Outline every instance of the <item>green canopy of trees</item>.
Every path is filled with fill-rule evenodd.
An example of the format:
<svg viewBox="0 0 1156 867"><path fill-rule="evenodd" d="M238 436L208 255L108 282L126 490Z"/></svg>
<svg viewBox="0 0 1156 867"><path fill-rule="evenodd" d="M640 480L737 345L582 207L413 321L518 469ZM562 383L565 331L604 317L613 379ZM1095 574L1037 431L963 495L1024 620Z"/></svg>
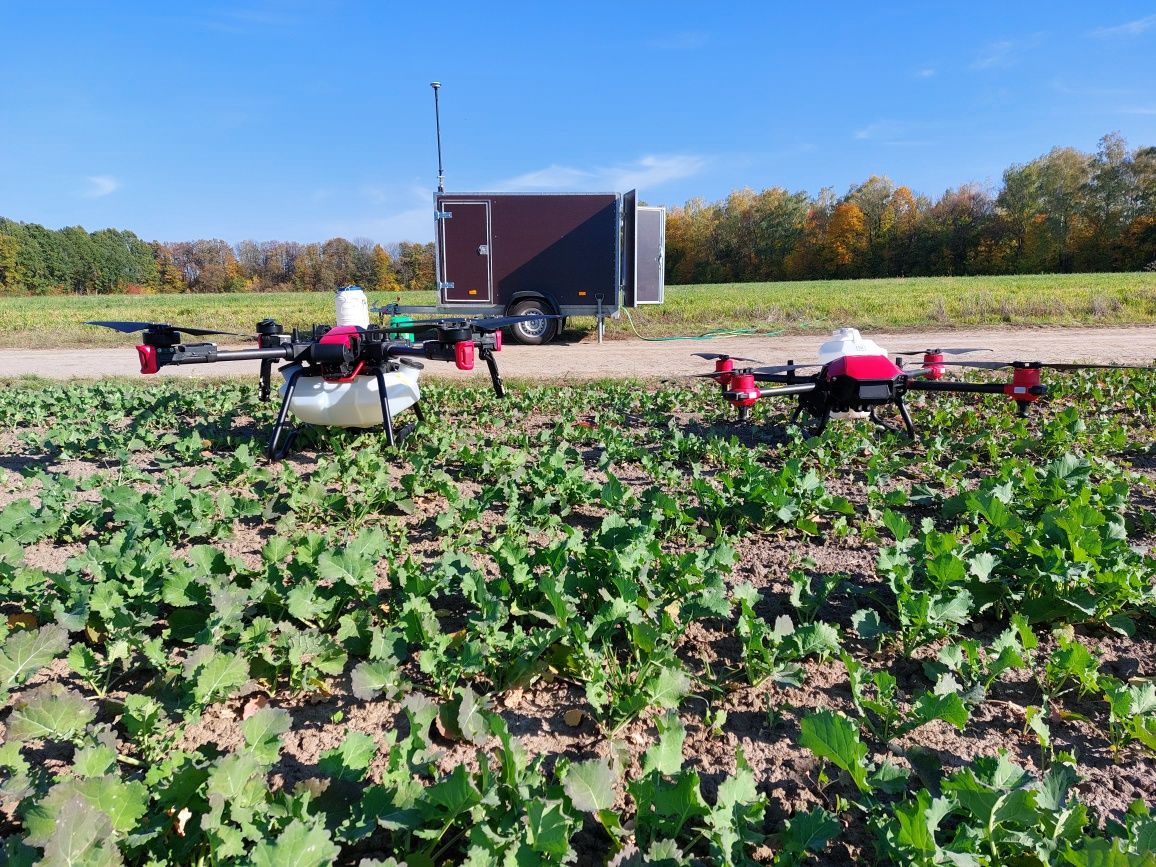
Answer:
<svg viewBox="0 0 1156 867"><path fill-rule="evenodd" d="M1060 147L1024 165L1013 165L1004 172L1002 189L995 194L971 183L945 191L935 202L883 177L872 177L840 198L827 188L814 197L777 188L734 191L725 201L709 204L697 199L667 213L667 280L673 284L748 281L872 277L1121 271L1156 268L1156 147L1131 150L1117 133L1103 137L1095 155Z"/></svg>

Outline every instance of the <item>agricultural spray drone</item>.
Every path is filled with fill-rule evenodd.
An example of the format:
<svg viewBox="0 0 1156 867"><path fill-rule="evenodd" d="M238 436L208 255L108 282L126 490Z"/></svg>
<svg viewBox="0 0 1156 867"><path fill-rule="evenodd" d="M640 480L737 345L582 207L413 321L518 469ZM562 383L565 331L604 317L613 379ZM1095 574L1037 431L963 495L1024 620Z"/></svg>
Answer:
<svg viewBox="0 0 1156 867"><path fill-rule="evenodd" d="M281 459L289 452L296 432L285 435L289 414L310 425L362 428L382 426L392 447L411 430L411 426L395 432L394 417L411 406L419 421L423 420L418 379L423 366L418 358L451 362L461 370L473 370L476 356L486 362L496 396L505 396L494 353L501 351L501 327L548 317L537 315L464 319L417 320L389 326L315 326L308 333L293 329L289 334L273 319L264 319L256 325L256 348L222 349L212 342L184 343L182 336L230 335L253 340L252 336L215 330L156 323L107 321L86 322L125 333L143 332L142 342L137 347L142 374L154 374L163 366L238 361L260 361L259 397L264 400L271 398L271 369L276 362L288 362L278 370L285 379L279 390L281 405L266 451L269 459ZM398 334L428 335L433 336L418 343L397 338Z"/></svg>
<svg viewBox="0 0 1156 867"><path fill-rule="evenodd" d="M1015 401L1019 416L1026 416L1031 405L1048 393L1041 379L1043 369L1076 370L1089 368L1116 369L1154 369L1140 365L1057 363L1030 361L948 360L944 357L992 350L976 348L943 348L898 352L893 363L882 349L853 329L840 329L820 353L821 363L798 364L789 360L786 365L737 368L735 362L762 363L752 359L713 353L694 353L715 363L715 371L696 375L718 381L724 400L736 408L739 421L748 419L750 407L763 398L797 397L797 406L790 422L798 423L805 413L804 429L813 434L820 434L832 417L850 413L865 413L875 422L878 406L895 405L909 436L914 439L915 429L903 398L910 391L1001 394ZM1011 370L1011 382L979 383L945 379L946 367ZM918 369L904 367L904 356L922 356ZM773 387L761 388L759 383L771 383Z"/></svg>

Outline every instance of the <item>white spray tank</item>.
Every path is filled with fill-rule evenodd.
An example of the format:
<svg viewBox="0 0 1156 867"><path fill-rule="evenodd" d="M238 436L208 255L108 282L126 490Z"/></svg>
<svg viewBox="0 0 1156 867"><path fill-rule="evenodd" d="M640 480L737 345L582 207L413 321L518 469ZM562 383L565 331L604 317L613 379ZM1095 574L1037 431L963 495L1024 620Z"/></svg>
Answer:
<svg viewBox="0 0 1156 867"><path fill-rule="evenodd" d="M844 327L832 331L832 337L821 345L819 351L819 363L826 364L844 356L887 356L887 351L871 340L863 338L856 328ZM869 417L867 412L853 411L844 413L831 413L831 419L856 419Z"/></svg>
<svg viewBox="0 0 1156 867"><path fill-rule="evenodd" d="M326 381L322 376L300 377L288 408L302 422L323 426L363 428L381 426L383 421L377 378L372 375L359 375L349 382ZM401 362L397 369L383 372L390 412L394 416L415 404L420 398L418 381L419 367ZM369 325L368 299L362 287L352 285L339 288L336 293L336 321L338 326L355 326L366 330ZM302 365L290 364L280 369L285 381L279 391L283 397L289 379Z"/></svg>
<svg viewBox="0 0 1156 867"><path fill-rule="evenodd" d="M330 382L319 376L303 377L298 379L289 409L300 421L314 425L349 428L362 428L382 426L383 422L377 379L372 375L359 375L350 382ZM390 412L393 417L417 403L420 398L418 367L401 362L396 371L386 371L384 377ZM280 368L285 381L280 390L283 397L288 380L300 365L294 364Z"/></svg>
<svg viewBox="0 0 1156 867"><path fill-rule="evenodd" d="M369 306L366 294L360 286L352 285L338 288L336 295L336 325L341 326L356 326L367 329L369 325Z"/></svg>

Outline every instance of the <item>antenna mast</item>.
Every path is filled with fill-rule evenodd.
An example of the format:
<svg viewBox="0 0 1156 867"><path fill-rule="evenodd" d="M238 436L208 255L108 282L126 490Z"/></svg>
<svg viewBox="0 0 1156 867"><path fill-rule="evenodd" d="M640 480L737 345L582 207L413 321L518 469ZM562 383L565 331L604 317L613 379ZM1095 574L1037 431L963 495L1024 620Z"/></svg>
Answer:
<svg viewBox="0 0 1156 867"><path fill-rule="evenodd" d="M444 193L444 175L442 161L442 156L440 134L440 114L438 97L439 95L440 82L430 82L434 92L435 102L435 119L437 139L438 165L438 193Z"/></svg>

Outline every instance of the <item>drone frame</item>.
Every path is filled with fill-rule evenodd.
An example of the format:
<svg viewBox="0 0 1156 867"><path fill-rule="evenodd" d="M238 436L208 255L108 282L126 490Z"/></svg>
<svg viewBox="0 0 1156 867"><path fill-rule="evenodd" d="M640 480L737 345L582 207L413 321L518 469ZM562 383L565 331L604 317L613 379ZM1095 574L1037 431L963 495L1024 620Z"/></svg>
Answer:
<svg viewBox="0 0 1156 867"><path fill-rule="evenodd" d="M396 430L389 402L386 374L398 370L400 365L423 368L416 358L451 361L461 370L473 370L476 353L486 364L496 396L506 396L494 354L502 348L500 328L516 322L547 317L546 313L525 316L466 319L418 320L391 326L316 326L305 334L295 328L288 335L274 319L261 320L256 327L257 348L225 350L211 342L183 343L181 334L207 335L227 332L157 323L119 322L90 322L126 333L143 331L142 342L137 348L142 374L155 374L162 366L260 360L258 399L270 400L272 367L278 360L298 367L287 375L283 396L266 450L269 460L282 460L290 450L297 431L286 434L293 399L301 378L319 377L332 383L352 383L360 376L375 376L383 426L389 447L397 446L416 426L412 424ZM432 332L436 338L416 343L392 335ZM420 424L426 418L419 399L411 405Z"/></svg>
<svg viewBox="0 0 1156 867"><path fill-rule="evenodd" d="M723 398L737 409L739 422L748 420L750 407L763 398L796 396L799 401L789 423L797 424L805 411L816 421L805 427L806 432L816 435L822 432L834 413L866 411L873 422L883 424L876 415L877 407L890 404L896 407L909 438L915 439L915 427L903 397L910 391L1003 394L1015 399L1019 416L1025 416L1031 404L1047 394L1047 387L1042 384L1040 374L1045 364L1038 362L981 363L946 361L942 350L925 351L922 366L916 370L905 370L901 356L893 362L883 355L841 356L825 364L796 364L793 360L777 367L735 369L732 357L722 355L715 358L716 371L705 375L721 383ZM975 383L943 379L946 365L1013 368L1011 383ZM797 370L818 367L817 373L799 376ZM774 383L774 388L758 388L757 383Z"/></svg>

